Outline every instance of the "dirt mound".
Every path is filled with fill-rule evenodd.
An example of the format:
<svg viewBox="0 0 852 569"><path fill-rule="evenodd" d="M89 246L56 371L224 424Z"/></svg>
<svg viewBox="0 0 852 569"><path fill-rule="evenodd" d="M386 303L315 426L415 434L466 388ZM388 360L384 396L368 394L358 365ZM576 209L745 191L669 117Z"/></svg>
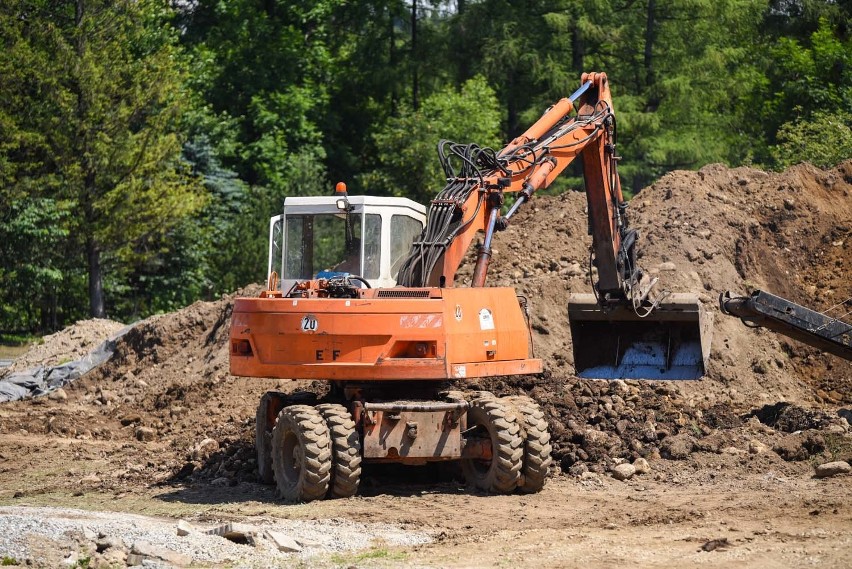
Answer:
<svg viewBox="0 0 852 569"><path fill-rule="evenodd" d="M695 172L673 172L639 194L630 205L631 223L640 229L640 260L648 272L660 276L661 286L675 292L694 292L715 316L713 347L707 378L699 382L598 382L574 378L566 303L569 292L589 292L586 196L575 191L556 197L536 197L495 240L489 285L512 286L529 299L537 356L544 359L547 372L540 377L495 378L479 385L501 394L528 392L540 402L549 416L556 459L564 470L607 469L619 460L696 451L748 446L751 414L781 431L798 421L808 429L843 428L843 424L787 410L784 425L755 411L782 402L797 408L821 406L836 419L831 407L852 402L852 365L766 331L748 329L737 320L717 314L716 298L722 290L746 291L761 287L819 310L851 296L849 271L852 266L852 161L825 172L804 164L780 174L712 165ZM306 388L321 394L324 384L233 377L228 374L228 330L233 296L257 296L259 286L213 302L199 302L182 310L145 320L119 340L114 358L67 389L67 400L37 400L6 405L0 432L51 433L61 437L122 442L98 476L105 488L195 477L231 484L256 478L253 449L255 408L263 392L272 389ZM789 453L796 456L821 448L808 439ZM773 446L778 435L763 433L765 446ZM462 282L473 270L470 262L459 272Z"/></svg>
<svg viewBox="0 0 852 569"><path fill-rule="evenodd" d="M724 290L742 292L762 288L821 311L851 297L852 237L852 160L826 172L804 163L783 173L768 173L753 169L709 165L696 172L671 172L632 200L628 213L631 223L640 230L639 261L647 272L660 278L660 290L695 293L714 317L712 354L707 376L702 382L680 383L678 387L691 404L708 407L722 401L738 404L767 404L786 400L811 403L837 404L852 401L852 364L770 332L745 328L739 320L718 314L717 297ZM496 235L488 283L493 286L512 286L529 299L537 356L542 357L555 378L573 375L573 360L567 314L567 297L570 292L589 292L589 246L585 194L572 191L557 197L538 197L517 215L509 229ZM460 273L463 280L471 276L473 255Z"/></svg>
<svg viewBox="0 0 852 569"><path fill-rule="evenodd" d="M11 366L3 371L0 376L13 372L20 371L38 366L53 366L82 358L104 341L117 333L126 326L122 323L106 319L91 319L80 321L58 332L44 337L41 343L35 345L26 352L14 360Z"/></svg>

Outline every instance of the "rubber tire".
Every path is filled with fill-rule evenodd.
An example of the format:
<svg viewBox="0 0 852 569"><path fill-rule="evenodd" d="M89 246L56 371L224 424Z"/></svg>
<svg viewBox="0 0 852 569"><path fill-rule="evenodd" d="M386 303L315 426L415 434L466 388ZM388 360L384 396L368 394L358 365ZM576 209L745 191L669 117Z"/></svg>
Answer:
<svg viewBox="0 0 852 569"><path fill-rule="evenodd" d="M285 500L305 502L324 498L328 492L331 475L332 457L330 433L325 421L319 411L313 407L305 405L294 405L283 408L279 414L272 432L272 463L279 495Z"/></svg>
<svg viewBox="0 0 852 569"><path fill-rule="evenodd" d="M536 402L527 396L511 396L504 399L516 412L516 418L521 427L524 440L524 451L522 473L522 480L518 487L519 491L526 493L534 493L540 491L545 485L552 459L552 447L550 443L551 438L544 413Z"/></svg>
<svg viewBox="0 0 852 569"><path fill-rule="evenodd" d="M258 477L260 482L266 484L275 484L275 478L272 466L271 441L272 436L270 431L266 430L267 421L268 395L265 394L259 403L256 413L256 427L255 431L256 439L255 443L257 462Z"/></svg>
<svg viewBox="0 0 852 569"><path fill-rule="evenodd" d="M327 498L347 498L356 495L360 483L361 469L361 442L352 417L348 410L342 405L336 404L323 404L316 407L326 422L330 433L332 448L332 465L330 483Z"/></svg>
<svg viewBox="0 0 852 569"><path fill-rule="evenodd" d="M490 461L474 459L462 459L461 464L463 472L468 483L484 491L494 493L512 493L516 488L520 479L523 460L523 441L520 427L515 418L515 413L502 401L496 398L486 397L473 400L467 412L467 427L469 431L477 427L487 432L492 444L492 457Z"/></svg>

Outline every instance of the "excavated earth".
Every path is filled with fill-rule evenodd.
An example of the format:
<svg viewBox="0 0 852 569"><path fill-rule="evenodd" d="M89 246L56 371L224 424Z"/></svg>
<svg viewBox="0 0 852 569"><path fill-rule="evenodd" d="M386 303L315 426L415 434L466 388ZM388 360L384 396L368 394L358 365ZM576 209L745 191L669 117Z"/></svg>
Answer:
<svg viewBox="0 0 852 569"><path fill-rule="evenodd" d="M711 164L696 172L672 172L638 194L629 207L630 223L640 230L640 263L667 291L695 293L714 318L711 356L706 377L698 382L584 381L575 378L567 316L568 294L589 292L586 205L582 192L536 197L496 239L488 285L513 287L528 299L536 354L546 362L543 375L474 380L462 387L491 390L499 395L527 393L539 402L548 418L553 440L554 475L542 493L533 495L485 496L464 488L451 467L365 468L365 482L356 498L293 506L277 501L271 488L258 484L253 448L255 407L268 389L325 391L323 383L240 378L228 374L227 339L233 297L258 294L258 287L140 322L118 341L117 352L108 362L56 394L0 405L0 536L11 506L59 506L189 519L194 523L257 520L336 520L345 523L382 522L429 538L409 544L379 535L360 550L318 550L314 557L275 558L278 565L487 567L505 565L558 567L623 563L640 566L801 566L846 567L852 546L852 475L814 478L817 464L852 460L852 363L718 313L718 293L766 290L819 310L849 311L852 286L852 160L826 172L804 163L780 174ZM71 332L48 337L14 366L58 362L95 344L121 325L88 320ZM14 561L52 567L76 548L86 550L85 538L32 536ZM246 544L246 555L219 559L195 557L197 564L265 566ZM616 465L646 460L650 470L622 482L610 476ZM92 551L92 564L119 562ZM462 283L472 272L470 262L459 272Z"/></svg>

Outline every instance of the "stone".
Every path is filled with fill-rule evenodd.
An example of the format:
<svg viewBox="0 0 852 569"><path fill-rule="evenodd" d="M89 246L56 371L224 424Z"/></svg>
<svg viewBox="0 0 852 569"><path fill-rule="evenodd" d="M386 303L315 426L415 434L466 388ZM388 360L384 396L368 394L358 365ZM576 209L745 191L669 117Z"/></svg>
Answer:
<svg viewBox="0 0 852 569"><path fill-rule="evenodd" d="M68 399L68 396L64 389L58 388L48 394L48 398L55 401L64 401Z"/></svg>
<svg viewBox="0 0 852 569"><path fill-rule="evenodd" d="M815 476L818 478L825 478L838 475L849 474L852 470L852 466L848 463L844 461L835 461L816 466L815 471Z"/></svg>
<svg viewBox="0 0 852 569"><path fill-rule="evenodd" d="M764 454L770 450L768 446L761 442L755 439L751 439L748 444L748 452L751 454Z"/></svg>
<svg viewBox="0 0 852 569"><path fill-rule="evenodd" d="M220 487L224 487L229 485L230 484L230 480L226 477L222 476L212 480L210 484L214 486Z"/></svg>
<svg viewBox="0 0 852 569"><path fill-rule="evenodd" d="M129 553L126 557L126 562L127 566L131 567L138 566L142 566L145 559L145 557L139 554L133 553Z"/></svg>
<svg viewBox="0 0 852 569"><path fill-rule="evenodd" d="M110 549L125 549L125 545L123 540L119 537L115 536L108 536L98 540L96 544L96 549L98 553L102 553Z"/></svg>
<svg viewBox="0 0 852 569"><path fill-rule="evenodd" d="M629 479L636 473L636 468L632 464L624 463L615 466L612 470L612 475L615 479L624 481Z"/></svg>
<svg viewBox="0 0 852 569"><path fill-rule="evenodd" d="M176 527L178 536L184 536L188 535L194 531L194 529L187 521L183 520L179 520Z"/></svg>
<svg viewBox="0 0 852 569"><path fill-rule="evenodd" d="M664 438L660 446L660 452L662 457L677 460L682 460L687 458L695 448L696 442L694 438L687 434L680 434L669 436Z"/></svg>
<svg viewBox="0 0 852 569"><path fill-rule="evenodd" d="M581 267L579 263L573 263L566 269L566 275L570 277L573 276L580 276L584 274L583 268Z"/></svg>
<svg viewBox="0 0 852 569"><path fill-rule="evenodd" d="M120 420L122 426L129 426L129 425L141 422L141 416L137 414L131 414L123 416Z"/></svg>
<svg viewBox="0 0 852 569"><path fill-rule="evenodd" d="M131 553L139 555L145 558L159 559L168 563L179 567L183 567L191 565L193 560L190 556L175 552L169 549L144 541L135 541L132 547ZM128 562L130 562L129 555Z"/></svg>
<svg viewBox="0 0 852 569"><path fill-rule="evenodd" d="M659 271L666 271L673 272L677 270L677 269L676 265L672 262L662 262L658 267Z"/></svg>
<svg viewBox="0 0 852 569"><path fill-rule="evenodd" d="M256 536L258 532L255 528L246 525L233 523L227 523L203 532L208 535L214 535L223 537L233 542L238 543L254 545Z"/></svg>
<svg viewBox="0 0 852 569"><path fill-rule="evenodd" d="M140 426L136 429L135 434L136 438L140 441L147 442L153 441L156 437L156 431L149 427Z"/></svg>
<svg viewBox="0 0 852 569"><path fill-rule="evenodd" d="M636 474L645 474L650 472L651 468L649 462L645 458L639 457L633 462L633 466Z"/></svg>
<svg viewBox="0 0 852 569"><path fill-rule="evenodd" d="M216 440L209 438L205 438L194 447L193 454L193 459L196 460L202 461L209 457L210 455L219 450L219 445Z"/></svg>
<svg viewBox="0 0 852 569"><path fill-rule="evenodd" d="M89 541L94 541L98 539L98 534L85 525L82 529L82 533L85 539Z"/></svg>
<svg viewBox="0 0 852 569"><path fill-rule="evenodd" d="M265 534L269 540L273 543L278 550L284 552L298 552L302 550L302 548L296 540L285 534L277 531L267 530Z"/></svg>

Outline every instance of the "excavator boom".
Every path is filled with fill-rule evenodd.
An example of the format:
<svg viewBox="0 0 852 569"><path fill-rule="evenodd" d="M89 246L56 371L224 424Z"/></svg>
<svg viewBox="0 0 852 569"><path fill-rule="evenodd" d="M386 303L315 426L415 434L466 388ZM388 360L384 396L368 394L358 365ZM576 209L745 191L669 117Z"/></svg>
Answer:
<svg viewBox="0 0 852 569"><path fill-rule="evenodd" d="M836 317L815 311L786 299L758 289L748 296L734 296L728 291L721 294L719 299L721 312L726 315L738 317L749 327L764 327L844 359L852 361L852 325L842 319L850 314L850 311ZM837 307L852 306L852 298Z"/></svg>

